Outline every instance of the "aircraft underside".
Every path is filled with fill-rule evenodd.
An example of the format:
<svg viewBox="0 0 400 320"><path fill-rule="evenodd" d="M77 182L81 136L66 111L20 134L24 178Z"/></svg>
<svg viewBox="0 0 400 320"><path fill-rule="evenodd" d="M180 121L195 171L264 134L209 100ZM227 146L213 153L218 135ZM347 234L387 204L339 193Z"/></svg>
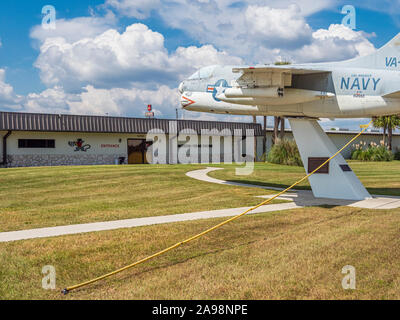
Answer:
<svg viewBox="0 0 400 320"><path fill-rule="evenodd" d="M239 104L239 101L230 102L216 101L211 94L205 93L192 93L190 97L182 97L184 105L184 99L186 98L187 104L184 109L192 111L220 114L245 115L268 116L302 117L317 118L358 118L391 115L400 113L400 104L398 99L390 99L379 96L353 97L355 96L316 97L313 101L287 104L288 99L282 98L275 98L280 104L273 104L273 99L263 99L261 98L256 101L257 105L251 105L252 101L246 101L247 104Z"/></svg>

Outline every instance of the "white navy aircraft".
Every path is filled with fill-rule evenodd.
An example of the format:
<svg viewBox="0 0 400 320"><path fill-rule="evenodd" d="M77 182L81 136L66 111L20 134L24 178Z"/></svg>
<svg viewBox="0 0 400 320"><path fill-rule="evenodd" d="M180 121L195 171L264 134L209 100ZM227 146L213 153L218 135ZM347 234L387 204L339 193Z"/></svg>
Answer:
<svg viewBox="0 0 400 320"><path fill-rule="evenodd" d="M289 120L307 172L311 172L316 166L336 153L337 149L317 122L319 118L367 118L400 114L400 32L394 39L371 55L340 62L287 65L227 66L213 66L202 68L179 85L182 107L186 110L222 114L262 116L283 116ZM372 198L342 157L338 156L328 166L309 179L315 197L355 200Z"/></svg>

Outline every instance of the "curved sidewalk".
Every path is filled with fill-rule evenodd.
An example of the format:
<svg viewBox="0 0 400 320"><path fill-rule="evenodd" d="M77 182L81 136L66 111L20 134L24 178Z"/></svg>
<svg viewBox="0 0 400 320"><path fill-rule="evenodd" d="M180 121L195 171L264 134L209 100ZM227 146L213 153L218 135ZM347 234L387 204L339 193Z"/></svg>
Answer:
<svg viewBox="0 0 400 320"><path fill-rule="evenodd" d="M281 191L285 190L283 188L269 187L265 186L248 184L235 182L226 181L213 178L212 178L207 175L211 172L220 170L224 170L224 168L223 168L207 167L209 168L193 171L186 173L187 176L194 179L211 183L225 185L230 185L235 186L246 187L259 188L267 190ZM292 189L293 192L298 192L299 190ZM307 192L311 192L309 191L304 191Z"/></svg>
<svg viewBox="0 0 400 320"><path fill-rule="evenodd" d="M293 189L276 199L292 201L299 207L328 205L337 206L347 206L368 209L374 209L383 210L400 208L400 197L375 195L370 199L359 201L342 200L338 199L314 198L312 191L304 190L297 190ZM188 172L186 175L194 179L207 182L219 184L246 187L259 188L269 190L281 191L285 189L272 187L240 183L234 182L230 182L209 177L208 173L219 170L224 168L208 167L209 168ZM274 195L260 196L267 199L272 197Z"/></svg>

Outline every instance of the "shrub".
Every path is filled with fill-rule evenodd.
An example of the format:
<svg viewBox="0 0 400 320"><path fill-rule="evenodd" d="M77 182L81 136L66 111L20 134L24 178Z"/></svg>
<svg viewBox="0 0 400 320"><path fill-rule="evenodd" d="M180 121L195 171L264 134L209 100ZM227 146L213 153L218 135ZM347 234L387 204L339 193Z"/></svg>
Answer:
<svg viewBox="0 0 400 320"><path fill-rule="evenodd" d="M400 151L397 147L395 154L394 155L394 160L400 160Z"/></svg>
<svg viewBox="0 0 400 320"><path fill-rule="evenodd" d="M391 161L396 157L387 147L382 141L380 146L373 142L368 145L364 141L354 146L353 144L352 157L351 155L352 160L367 161Z"/></svg>
<svg viewBox="0 0 400 320"><path fill-rule="evenodd" d="M299 151L295 141L287 140L279 140L271 149L268 155L267 161L272 163L293 166L303 166L303 165Z"/></svg>

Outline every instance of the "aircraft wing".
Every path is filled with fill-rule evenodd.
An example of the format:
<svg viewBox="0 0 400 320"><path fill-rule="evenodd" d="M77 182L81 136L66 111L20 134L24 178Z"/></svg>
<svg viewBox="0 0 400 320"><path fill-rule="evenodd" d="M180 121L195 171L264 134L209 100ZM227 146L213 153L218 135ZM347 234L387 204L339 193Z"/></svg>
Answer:
<svg viewBox="0 0 400 320"><path fill-rule="evenodd" d="M305 74L326 73L330 73L330 71L323 70L309 69L302 67L298 66L300 67L294 66L287 65L283 66L260 66L252 67L234 68L233 71L235 73L243 72L244 74L249 73L289 73L297 75Z"/></svg>
<svg viewBox="0 0 400 320"><path fill-rule="evenodd" d="M272 65L270 66L242 67L232 69L234 73L242 73L242 75L237 81L240 86L251 87L272 87L277 86L283 88L286 86L292 86L292 75L304 75L319 74L324 73L326 74L331 73L330 71L305 68L300 66L289 66L291 65L278 66Z"/></svg>
<svg viewBox="0 0 400 320"><path fill-rule="evenodd" d="M389 98L396 99L400 99L400 91L396 91L396 92L391 93L383 96L383 98Z"/></svg>

